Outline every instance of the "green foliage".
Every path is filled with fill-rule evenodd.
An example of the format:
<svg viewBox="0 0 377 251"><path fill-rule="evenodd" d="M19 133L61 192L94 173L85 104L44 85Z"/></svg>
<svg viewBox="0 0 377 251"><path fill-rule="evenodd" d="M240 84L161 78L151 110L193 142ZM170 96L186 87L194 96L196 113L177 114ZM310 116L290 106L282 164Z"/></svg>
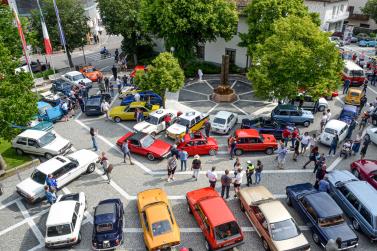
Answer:
<svg viewBox="0 0 377 251"><path fill-rule="evenodd" d="M21 155L23 156L17 155L17 154L9 141L6 141L0 138L0 155L4 158L6 165L7 163L6 170L8 170L14 168L31 160L30 156L26 155Z"/></svg>
<svg viewBox="0 0 377 251"><path fill-rule="evenodd" d="M262 98L275 98L282 99L295 97L299 89L303 89L315 97L319 97L325 92L331 91L336 89L340 83L340 73L343 67L343 62L336 48L328 39L327 35L321 31L316 24L315 25L309 17L288 16L290 17L279 19L273 26L273 35L265 40L263 44L258 45L254 55L253 61L254 65L250 70L247 77L253 82L253 87L256 95Z"/></svg>
<svg viewBox="0 0 377 251"><path fill-rule="evenodd" d="M376 22L377 22L377 0L368 0L364 7L362 8L361 9L364 14L367 15Z"/></svg>
<svg viewBox="0 0 377 251"><path fill-rule="evenodd" d="M197 77L198 68L199 69L201 69L204 75L205 74L220 74L221 70L221 69L220 65L209 62L203 61L193 60L191 61L185 65L184 69L184 73L186 77Z"/></svg>
<svg viewBox="0 0 377 251"><path fill-rule="evenodd" d="M53 69L47 69L49 70L45 70L45 71L34 74L34 78L42 78L43 76L43 79L47 80L49 76L50 75L54 74L54 73Z"/></svg>
<svg viewBox="0 0 377 251"><path fill-rule="evenodd" d="M178 91L184 84L184 75L183 71L180 66L178 60L169 52L159 54L152 62L150 66L149 64L147 72L142 71L138 71L136 74L135 84L143 90L152 90L157 93L163 96L166 90L173 92Z"/></svg>
<svg viewBox="0 0 377 251"><path fill-rule="evenodd" d="M224 0L141 0L141 18L145 25L145 29L160 38L164 38L165 46L168 50L173 46L175 49L174 55L179 58L180 62L193 58L194 47L201 43L210 41L214 41L219 37L229 40L236 34L238 18L236 7L234 1Z"/></svg>
<svg viewBox="0 0 377 251"><path fill-rule="evenodd" d="M8 6L1 4L0 5L0 41L5 44L6 44L9 50L9 51L13 52L14 56L14 58L20 58L22 55L22 46L21 41L18 35L18 31L16 26L15 26L13 21L14 17Z"/></svg>

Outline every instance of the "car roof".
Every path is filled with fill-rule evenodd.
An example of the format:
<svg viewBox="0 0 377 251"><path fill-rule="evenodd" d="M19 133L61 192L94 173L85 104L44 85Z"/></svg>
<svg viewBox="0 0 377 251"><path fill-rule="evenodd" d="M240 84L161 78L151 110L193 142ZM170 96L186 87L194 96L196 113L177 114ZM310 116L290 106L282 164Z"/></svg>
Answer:
<svg viewBox="0 0 377 251"><path fill-rule="evenodd" d="M334 119L331 119L330 121L326 123L325 128L335 129L339 129L339 127L342 128L346 126L348 124L343 121L338 120Z"/></svg>
<svg viewBox="0 0 377 251"><path fill-rule="evenodd" d="M348 92L351 92L360 93L363 91L361 89L350 87L352 88L349 88Z"/></svg>
<svg viewBox="0 0 377 251"><path fill-rule="evenodd" d="M361 67L352 61L350 60L345 60L345 67L350 70L364 70Z"/></svg>
<svg viewBox="0 0 377 251"><path fill-rule="evenodd" d="M355 161L358 165L362 166L362 170L363 169L367 172L365 173L369 173L377 171L377 160L362 159L364 160L359 160Z"/></svg>
<svg viewBox="0 0 377 251"><path fill-rule="evenodd" d="M68 72L64 75L76 76L74 75L82 75L82 73L78 71L70 71L72 72Z"/></svg>
<svg viewBox="0 0 377 251"><path fill-rule="evenodd" d="M158 222L162 220L167 219L170 221L170 216L168 210L168 206L165 202L161 201L160 201L145 209L145 212L147 216L149 224L154 224L152 223Z"/></svg>
<svg viewBox="0 0 377 251"><path fill-rule="evenodd" d="M377 190L374 189L370 184L365 181L362 181L358 180L360 181L355 181L347 183L345 185L355 196L368 210L371 213L376 216L377 214L377 202L376 204L377 198Z"/></svg>
<svg viewBox="0 0 377 251"><path fill-rule="evenodd" d="M43 101L38 101L37 104L38 109L43 107L50 106L50 107L52 106L48 103Z"/></svg>
<svg viewBox="0 0 377 251"><path fill-rule="evenodd" d="M266 187L258 185L259 186L250 187L246 187L241 189L240 192L242 197L246 202L248 205L257 204L260 202L270 200L274 200L275 198L273 195Z"/></svg>
<svg viewBox="0 0 377 251"><path fill-rule="evenodd" d="M344 111L358 112L357 111L358 108L356 106L350 105L344 105L343 108Z"/></svg>
<svg viewBox="0 0 377 251"><path fill-rule="evenodd" d="M236 221L234 217L234 216L225 202L223 198L219 197L213 197L199 202L200 206L204 213L207 217L211 225L215 227L222 224L233 221Z"/></svg>
<svg viewBox="0 0 377 251"><path fill-rule="evenodd" d="M115 203L102 203L104 204L99 204L96 208L95 212L95 216L110 214L115 214L116 212L116 207Z"/></svg>
<svg viewBox="0 0 377 251"><path fill-rule="evenodd" d="M271 223L279 222L284 220L291 219L292 217L288 211L283 205L280 201L276 200L275 201L271 201L266 203L261 204L258 206L261 211L267 220Z"/></svg>
<svg viewBox="0 0 377 251"><path fill-rule="evenodd" d="M46 162L41 163L40 165L36 167L37 170L47 175L47 174L51 174L63 166L67 163L71 161L70 160L63 156L59 155L46 161Z"/></svg>
<svg viewBox="0 0 377 251"><path fill-rule="evenodd" d="M324 192L317 192L319 193L314 193L306 195L305 198L314 210L319 218L326 218L335 216L343 214L342 210L340 208L330 196L328 193Z"/></svg>
<svg viewBox="0 0 377 251"><path fill-rule="evenodd" d="M141 102L143 101L139 102L132 102L130 105L131 108L137 107L135 108L140 107L145 107L146 106L146 102Z"/></svg>
<svg viewBox="0 0 377 251"><path fill-rule="evenodd" d="M255 129L237 129L235 132L235 136L238 137L259 137L259 132Z"/></svg>
<svg viewBox="0 0 377 251"><path fill-rule="evenodd" d="M279 105L275 108L278 108L280 110L298 110L298 107L294 105L288 104L281 104L283 105Z"/></svg>
<svg viewBox="0 0 377 251"><path fill-rule="evenodd" d="M214 117L217 118L222 118L226 119L232 115L233 114L232 112L224 111L218 111Z"/></svg>
<svg viewBox="0 0 377 251"><path fill-rule="evenodd" d="M166 115L166 114L170 113L174 114L175 113L171 110L165 109L159 109L155 111L151 113L150 112L150 116L153 116L159 118Z"/></svg>
<svg viewBox="0 0 377 251"><path fill-rule="evenodd" d="M180 118L183 118L189 120L193 119L198 116L201 115L202 115L202 113L195 111L189 111L191 112L187 112L180 115Z"/></svg>
<svg viewBox="0 0 377 251"><path fill-rule="evenodd" d="M24 131L17 136L20 137L25 137L27 138L38 139L40 138L49 132L38 130L28 129Z"/></svg>
<svg viewBox="0 0 377 251"><path fill-rule="evenodd" d="M63 201L55 203L51 206L49 210L49 214L46 222L46 226L50 226L66 224L70 224L72 221L73 212L74 212L77 201L72 201L66 200L68 201Z"/></svg>

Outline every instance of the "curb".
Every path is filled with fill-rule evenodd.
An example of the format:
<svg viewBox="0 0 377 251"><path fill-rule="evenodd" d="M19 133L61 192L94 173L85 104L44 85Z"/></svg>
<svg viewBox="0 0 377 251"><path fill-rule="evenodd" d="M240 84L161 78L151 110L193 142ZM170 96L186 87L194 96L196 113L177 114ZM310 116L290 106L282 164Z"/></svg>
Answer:
<svg viewBox="0 0 377 251"><path fill-rule="evenodd" d="M17 167L10 170L5 171L4 173L0 174L1 179L3 179L11 176L19 172L20 171L34 167L39 165L40 164L40 160L38 159L32 159L34 160L25 163Z"/></svg>

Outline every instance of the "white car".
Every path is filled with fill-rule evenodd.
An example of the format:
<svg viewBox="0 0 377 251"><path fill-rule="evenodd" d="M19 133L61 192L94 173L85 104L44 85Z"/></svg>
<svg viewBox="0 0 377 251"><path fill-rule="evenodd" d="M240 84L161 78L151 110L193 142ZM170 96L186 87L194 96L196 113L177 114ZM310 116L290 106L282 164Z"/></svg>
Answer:
<svg viewBox="0 0 377 251"><path fill-rule="evenodd" d="M46 184L46 178L48 174L52 174L57 181L57 188L60 189L73 180L79 177L81 174L94 172L95 168L95 165L98 160L98 156L95 152L85 149L83 149L66 156L59 155L37 166L30 177L20 183L16 186L17 192L28 200L28 202L33 203L39 200L43 200L45 197L44 185Z"/></svg>
<svg viewBox="0 0 377 251"><path fill-rule="evenodd" d="M164 120L166 116L169 116L171 119L170 125L171 124L175 123L176 119L177 119L175 111L167 109L160 109L151 113L147 119L146 120L139 123L134 126L134 130L148 134L152 135L152 136L156 135L162 131L166 130L167 126Z"/></svg>
<svg viewBox="0 0 377 251"><path fill-rule="evenodd" d="M23 132L14 138L12 142L12 146L15 150L17 154L21 155L26 153L43 156L50 160L54 156L59 155L63 155L71 151L72 143L68 140L56 135L53 131L49 132L38 130L28 129Z"/></svg>
<svg viewBox="0 0 377 251"><path fill-rule="evenodd" d="M339 138L339 142L342 142L345 138L347 134L348 128L348 124L342 121L333 119L329 121L328 121L323 130L323 131L320 136L320 142L325 145L331 145L331 143L335 134L337 134Z"/></svg>
<svg viewBox="0 0 377 251"><path fill-rule="evenodd" d="M377 127L368 127L366 133L365 138L369 138L374 144L377 144Z"/></svg>
<svg viewBox="0 0 377 251"><path fill-rule="evenodd" d="M182 138L186 132L186 128L188 127L189 128L191 132L200 130L204 125L205 121L208 119L208 115L200 112L195 111L191 111L183 114L179 116L176 122L169 127L167 128L166 133L167 136L173 139Z"/></svg>
<svg viewBox="0 0 377 251"><path fill-rule="evenodd" d="M73 84L78 84L81 82L83 82L84 83L86 87L91 88L92 86L92 81L84 76L81 72L77 71L71 71L61 76L62 79L67 81Z"/></svg>
<svg viewBox="0 0 377 251"><path fill-rule="evenodd" d="M82 238L80 230L82 222L84 217L84 213L87 207L85 195L83 192L78 193L62 195L58 197L56 202L50 207L49 212L46 223L45 248L58 248L70 246L74 245L80 242Z"/></svg>
<svg viewBox="0 0 377 251"><path fill-rule="evenodd" d="M214 117L211 124L211 131L215 133L224 134L228 134L237 122L238 118L237 114L231 112L225 111L219 111Z"/></svg>

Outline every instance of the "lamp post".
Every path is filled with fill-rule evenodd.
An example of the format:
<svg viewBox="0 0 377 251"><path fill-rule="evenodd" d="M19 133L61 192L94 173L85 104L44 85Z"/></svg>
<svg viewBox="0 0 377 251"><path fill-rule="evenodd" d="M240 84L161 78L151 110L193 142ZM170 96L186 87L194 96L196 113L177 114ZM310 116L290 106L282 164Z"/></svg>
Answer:
<svg viewBox="0 0 377 251"><path fill-rule="evenodd" d="M175 49L172 45L172 47L170 47L170 51L173 55L175 50Z"/></svg>

